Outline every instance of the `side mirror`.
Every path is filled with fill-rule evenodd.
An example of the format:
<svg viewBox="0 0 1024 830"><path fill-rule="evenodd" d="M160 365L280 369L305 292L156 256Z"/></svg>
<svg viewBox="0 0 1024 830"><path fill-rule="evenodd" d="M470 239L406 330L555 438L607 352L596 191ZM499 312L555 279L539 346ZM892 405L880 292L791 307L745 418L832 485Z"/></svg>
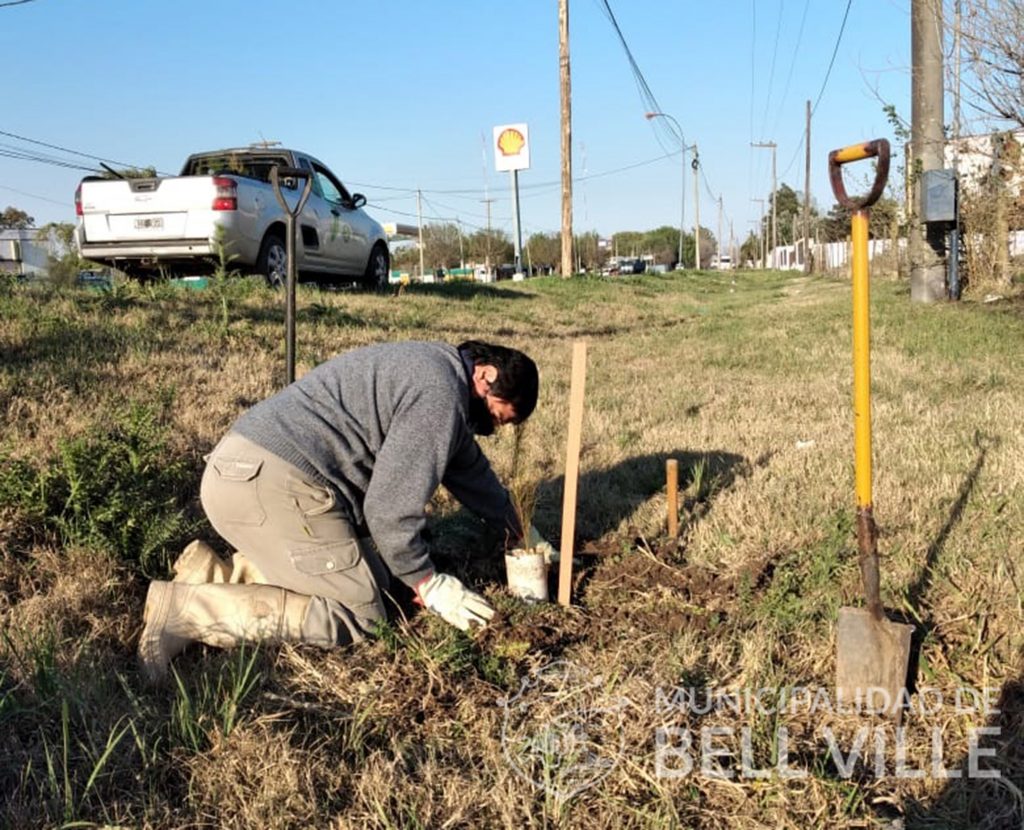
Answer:
<svg viewBox="0 0 1024 830"><path fill-rule="evenodd" d="M352 194L351 201L351 206L354 210L362 207L367 204L367 199L362 193L356 193Z"/></svg>

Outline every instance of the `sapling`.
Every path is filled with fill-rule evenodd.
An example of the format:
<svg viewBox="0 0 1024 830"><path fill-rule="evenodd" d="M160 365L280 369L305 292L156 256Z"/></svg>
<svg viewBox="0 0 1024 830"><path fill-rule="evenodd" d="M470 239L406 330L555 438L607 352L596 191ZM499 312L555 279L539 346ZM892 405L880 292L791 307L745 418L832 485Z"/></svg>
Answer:
<svg viewBox="0 0 1024 830"><path fill-rule="evenodd" d="M530 544L529 534L537 501L539 479L531 473L526 445L526 425L521 423L514 426L511 476L509 484L509 494L523 535L522 539L506 538L506 566L510 591L521 598L544 601L548 599L547 580L548 562L544 550Z"/></svg>

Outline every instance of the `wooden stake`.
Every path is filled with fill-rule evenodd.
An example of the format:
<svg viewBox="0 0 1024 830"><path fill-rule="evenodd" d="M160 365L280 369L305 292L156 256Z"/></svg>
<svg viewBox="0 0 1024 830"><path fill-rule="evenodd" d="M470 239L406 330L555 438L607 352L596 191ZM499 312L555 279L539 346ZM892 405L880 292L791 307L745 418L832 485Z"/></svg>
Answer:
<svg viewBox="0 0 1024 830"><path fill-rule="evenodd" d="M667 488L667 509L668 513L667 526L668 535L670 539L675 539L678 534L678 460L669 458L666 462Z"/></svg>
<svg viewBox="0 0 1024 830"><path fill-rule="evenodd" d="M573 347L567 451L564 488L558 595L558 602L566 607L570 604L578 480L581 443L586 365L586 341L576 341Z"/></svg>

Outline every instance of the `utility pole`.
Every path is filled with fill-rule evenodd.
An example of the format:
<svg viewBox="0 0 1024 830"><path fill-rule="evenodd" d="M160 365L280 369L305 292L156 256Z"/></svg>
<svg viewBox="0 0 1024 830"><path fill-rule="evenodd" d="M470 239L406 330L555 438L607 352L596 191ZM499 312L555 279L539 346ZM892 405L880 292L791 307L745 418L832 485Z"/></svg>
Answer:
<svg viewBox="0 0 1024 830"><path fill-rule="evenodd" d="M568 0L559 0L558 14L559 28L560 101L561 107L561 178L562 190L561 233L561 263L562 277L566 278L572 275L573 260L572 251L572 174L571 143L571 92L569 46L569 21Z"/></svg>
<svg viewBox="0 0 1024 830"><path fill-rule="evenodd" d="M723 236L722 235L723 226L722 228L723 204L722 197L721 194L718 198L718 233L716 242L717 246L717 253L719 268L721 265L722 243Z"/></svg>
<svg viewBox="0 0 1024 830"><path fill-rule="evenodd" d="M463 235L461 229L461 224L460 219L456 216L456 223L459 240L460 256L460 268L464 270L465 268L465 260L463 244Z"/></svg>
<svg viewBox="0 0 1024 830"><path fill-rule="evenodd" d="M490 280L491 276L491 250L492 238L491 215L491 203L496 200L492 198L486 198L482 200L486 206L487 226L487 230L485 250L485 267L487 274L487 279Z"/></svg>
<svg viewBox="0 0 1024 830"><path fill-rule="evenodd" d="M956 0L954 11L954 78L953 93L954 97L953 110L953 170L955 201L955 220L950 234L949 269L949 295L951 300L959 300L961 295L959 267L960 251L960 212L959 179L961 114L961 40L962 18L961 0Z"/></svg>
<svg viewBox="0 0 1024 830"><path fill-rule="evenodd" d="M417 188L417 206L418 228L418 239L419 255L420 277L423 282L427 282L424 267L424 252L423 229L422 216L421 195L421 191Z"/></svg>
<svg viewBox="0 0 1024 830"><path fill-rule="evenodd" d="M805 164L805 184L803 214L804 258L804 274L810 274L813 269L812 255L810 244L810 186L811 164L811 102L808 98L806 102L806 120L805 143L806 147Z"/></svg>
<svg viewBox="0 0 1024 830"><path fill-rule="evenodd" d="M945 298L945 249L944 228L937 222L925 223L921 221L923 206L922 173L943 168L944 133L943 128L943 56L941 40L942 24L942 0L911 0L912 53L912 159L915 218L910 231L910 284L912 301L930 303Z"/></svg>
<svg viewBox="0 0 1024 830"><path fill-rule="evenodd" d="M700 263L701 259L700 252L700 222L699 199L699 156L696 142L693 145L693 158L691 164L694 174L695 202L695 232L694 236L695 250L695 269L700 270Z"/></svg>
<svg viewBox="0 0 1024 830"><path fill-rule="evenodd" d="M765 227L764 204L766 200L761 198L751 198L751 201L760 204L760 216L758 220L760 243L760 266L762 270L766 268L765 253L765 237L766 231Z"/></svg>
<svg viewBox="0 0 1024 830"><path fill-rule="evenodd" d="M775 259L775 251L778 245L777 230L777 193L776 170L776 154L777 146L775 142L758 142L751 145L756 148L770 148L772 152L772 191L771 195L772 211L772 262L773 268L776 264Z"/></svg>

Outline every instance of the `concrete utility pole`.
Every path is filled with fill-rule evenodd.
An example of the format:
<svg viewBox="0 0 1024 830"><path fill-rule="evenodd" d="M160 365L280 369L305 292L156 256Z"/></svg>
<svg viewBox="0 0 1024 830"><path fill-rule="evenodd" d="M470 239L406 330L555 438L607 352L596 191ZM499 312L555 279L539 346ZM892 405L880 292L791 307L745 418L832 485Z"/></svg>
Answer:
<svg viewBox="0 0 1024 830"><path fill-rule="evenodd" d="M482 200L486 205L487 227L487 231L485 253L485 267L487 274L488 281L491 276L491 251L492 237L491 214L491 203L496 200L492 198L486 198Z"/></svg>
<svg viewBox="0 0 1024 830"><path fill-rule="evenodd" d="M694 236L695 248L695 269L700 271L700 223L699 200L699 157L697 145L695 142L692 146L693 150L693 159L691 163L694 174L695 202L695 232Z"/></svg>
<svg viewBox="0 0 1024 830"><path fill-rule="evenodd" d="M806 102L806 120L805 143L806 147L805 164L805 184L803 214L804 256L804 274L810 274L813 269L812 256L810 246L810 185L811 163L811 102L808 98Z"/></svg>
<svg viewBox="0 0 1024 830"><path fill-rule="evenodd" d="M421 191L417 188L417 206L418 228L419 263L420 269L420 277L423 282L427 282L424 267L424 251L423 230L421 200Z"/></svg>
<svg viewBox="0 0 1024 830"><path fill-rule="evenodd" d="M921 180L921 173L944 168L943 147L944 143L943 120L944 109L942 33L942 0L911 0L912 52L912 145L914 205L915 218L910 229L910 276L911 300L915 302L933 302L945 298L945 248L944 229L940 223L923 223L921 219L923 206Z"/></svg>
<svg viewBox="0 0 1024 830"><path fill-rule="evenodd" d="M573 265L572 244L573 240L572 213L571 85L570 78L569 39L569 21L568 0L559 0L559 52L561 119L561 177L562 189L561 234L561 268L563 278L571 276Z"/></svg>
<svg viewBox="0 0 1024 830"><path fill-rule="evenodd" d="M766 232L765 225L764 204L766 200L761 198L751 198L752 202L760 203L760 216L758 220L760 244L760 265L761 269L766 269L766 263L765 238Z"/></svg>
<svg viewBox="0 0 1024 830"><path fill-rule="evenodd" d="M756 148L770 148L772 152L772 191L771 195L772 211L772 250L771 255L773 268L776 264L775 259L775 251L778 245L777 230L777 193L776 170L776 154L777 146L775 142L757 142L750 145Z"/></svg>
<svg viewBox="0 0 1024 830"><path fill-rule="evenodd" d="M721 265L722 245L723 235L722 237L723 228L722 224L723 214L723 202L721 194L718 198L718 233L716 243L719 266Z"/></svg>

